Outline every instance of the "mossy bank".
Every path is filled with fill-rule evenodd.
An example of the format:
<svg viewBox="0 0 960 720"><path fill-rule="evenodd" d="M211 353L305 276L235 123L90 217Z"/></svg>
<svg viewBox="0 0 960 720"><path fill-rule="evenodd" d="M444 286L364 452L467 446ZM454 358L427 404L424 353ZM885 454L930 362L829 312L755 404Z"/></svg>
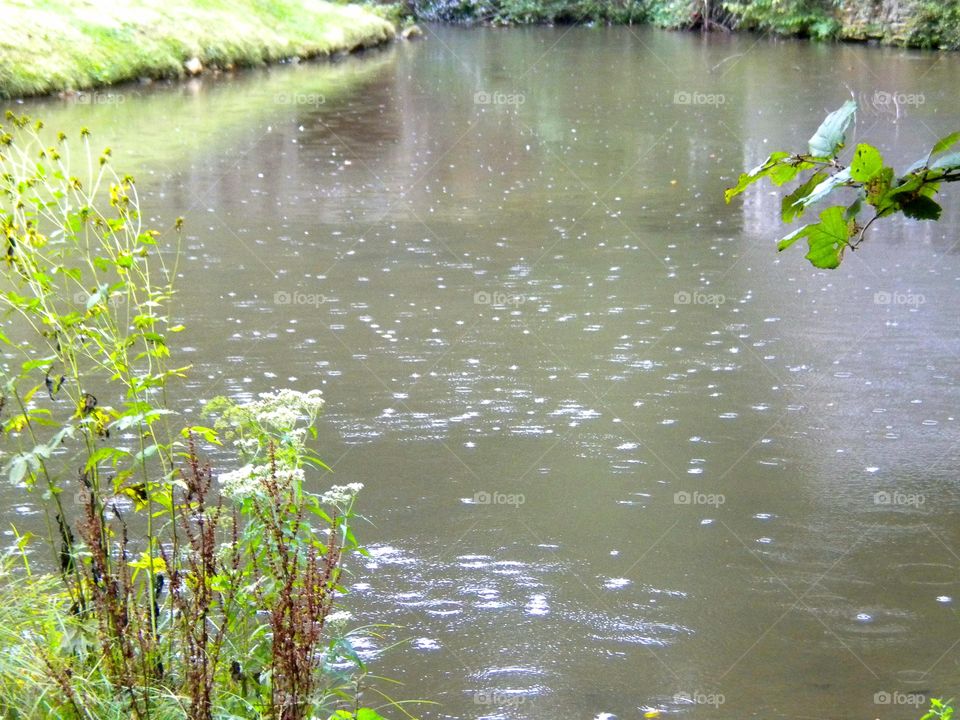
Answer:
<svg viewBox="0 0 960 720"><path fill-rule="evenodd" d="M141 78L169 78L204 69L253 66L293 57L304 59L360 49L387 42L395 36L393 24L359 7L312 0L130 0L121 3L114 0L0 0L0 15L4 20L0 36L0 97L18 97L89 88Z"/></svg>

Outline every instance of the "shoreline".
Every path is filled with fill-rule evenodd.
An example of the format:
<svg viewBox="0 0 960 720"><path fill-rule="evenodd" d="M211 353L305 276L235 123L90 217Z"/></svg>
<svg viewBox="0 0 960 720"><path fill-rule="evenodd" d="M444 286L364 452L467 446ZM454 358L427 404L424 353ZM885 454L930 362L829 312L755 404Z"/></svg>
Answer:
<svg viewBox="0 0 960 720"><path fill-rule="evenodd" d="M417 0L414 20L457 25L499 27L554 25L650 26L673 31L744 33L822 42L862 43L894 48L943 51L960 51L960 6L951 3L939 5L914 0L886 3L879 10L873 0L839 0L829 8L811 0L796 0L790 3L773 3L750 0L700 5L689 0L612 0L602 3L582 0Z"/></svg>
<svg viewBox="0 0 960 720"><path fill-rule="evenodd" d="M0 99L7 100L93 90L138 81L175 79L198 75L208 70L223 71L274 64L283 61L328 58L386 44L396 37L396 28L388 21L360 7L334 4L320 0L277 0L268 11L254 0L166 0L162 5L148 0L130 0L120 8L106 0L52 0L40 8L24 5L13 0L0 0L0 11L5 15L6 27L0 40Z"/></svg>

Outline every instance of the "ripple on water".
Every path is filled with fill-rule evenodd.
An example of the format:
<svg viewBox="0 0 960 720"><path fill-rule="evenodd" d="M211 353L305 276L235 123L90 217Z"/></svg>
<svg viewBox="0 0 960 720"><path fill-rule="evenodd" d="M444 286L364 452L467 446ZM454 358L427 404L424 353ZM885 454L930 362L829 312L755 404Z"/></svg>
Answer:
<svg viewBox="0 0 960 720"><path fill-rule="evenodd" d="M904 563L893 567L892 575L902 582L913 585L941 588L958 585L958 567L947 563Z"/></svg>
<svg viewBox="0 0 960 720"><path fill-rule="evenodd" d="M550 613L550 607L545 594L535 594L531 595L524 608L524 611L526 615L541 616L546 615Z"/></svg>
<svg viewBox="0 0 960 720"><path fill-rule="evenodd" d="M418 564L418 560L410 556L403 551L390 545L373 545L367 547L368 557L365 564L368 569L376 569L382 566L397 565L413 565Z"/></svg>
<svg viewBox="0 0 960 720"><path fill-rule="evenodd" d="M610 590L616 590L626 587L633 582L627 578L608 578L603 581L603 588Z"/></svg>
<svg viewBox="0 0 960 720"><path fill-rule="evenodd" d="M482 680L486 680L497 679L505 675L520 678L536 678L545 676L546 672L543 668L531 665L508 665L506 666L494 666L485 668L470 675L471 679Z"/></svg>

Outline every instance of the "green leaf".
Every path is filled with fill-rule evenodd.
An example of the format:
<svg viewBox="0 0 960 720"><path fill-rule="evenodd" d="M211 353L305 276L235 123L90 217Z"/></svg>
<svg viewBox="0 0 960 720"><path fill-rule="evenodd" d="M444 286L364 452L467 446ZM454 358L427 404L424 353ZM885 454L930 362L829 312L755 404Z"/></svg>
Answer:
<svg viewBox="0 0 960 720"><path fill-rule="evenodd" d="M836 268L840 263L851 233L852 223L843 219L844 208L840 206L833 206L820 213L820 223L808 226L806 234L809 248L806 258L816 267L826 269Z"/></svg>
<svg viewBox="0 0 960 720"><path fill-rule="evenodd" d="M48 366L50 363L56 359L56 355L50 355L42 358L26 361L21 365L22 370L26 373L35 369Z"/></svg>
<svg viewBox="0 0 960 720"><path fill-rule="evenodd" d="M833 158L843 146L846 135L846 131L855 115L857 108L856 102L852 100L847 100L842 107L828 115L809 141L809 151L812 156L822 158Z"/></svg>
<svg viewBox="0 0 960 720"><path fill-rule="evenodd" d="M908 217L919 220L939 220L943 208L935 201L928 197L919 195L902 204L901 207L903 214Z"/></svg>
<svg viewBox="0 0 960 720"><path fill-rule="evenodd" d="M158 446L156 444L152 444L145 447L142 451L138 451L134 456L134 460L137 462L142 462L156 454L158 450Z"/></svg>
<svg viewBox="0 0 960 720"><path fill-rule="evenodd" d="M890 189L886 194L886 198L892 198L902 194L912 194L919 191L924 183L924 178L923 174L911 174L898 179L898 184Z"/></svg>
<svg viewBox="0 0 960 720"><path fill-rule="evenodd" d="M824 198L837 187L845 184L851 182L850 171L849 167L829 177L816 186L811 193L801 200L802 203L805 207L813 204Z"/></svg>
<svg viewBox="0 0 960 720"><path fill-rule="evenodd" d="M356 720L384 720L386 719L370 708L359 708L356 714Z"/></svg>
<svg viewBox="0 0 960 720"><path fill-rule="evenodd" d="M902 210L903 205L910 203L917 196L929 197L934 194L938 185L937 181L927 181L925 171L919 174L910 174L898 179L898 184L892 187L885 187L876 183L876 177L873 184L877 187L870 187L868 194L868 202L876 208L878 216L883 217ZM891 169L885 168L885 174Z"/></svg>
<svg viewBox="0 0 960 720"><path fill-rule="evenodd" d="M755 167L747 173L742 173L739 177L737 185L725 190L725 199L728 204L734 197L741 193L751 184L768 175L778 167L785 158L791 157L789 152L775 152L770 155L762 164Z"/></svg>
<svg viewBox="0 0 960 720"><path fill-rule="evenodd" d="M850 175L853 180L859 182L867 182L880 172L883 168L883 158L879 151L871 145L861 143L857 145L853 160L850 166Z"/></svg>
<svg viewBox="0 0 960 720"><path fill-rule="evenodd" d="M863 202L865 198L865 192L861 189L857 197L851 205L849 205L845 211L844 218L849 221L856 218L859 214L862 208Z"/></svg>
<svg viewBox="0 0 960 720"><path fill-rule="evenodd" d="M15 485L19 485L26 475L28 467L26 456L20 455L12 460L8 467L8 476L10 484Z"/></svg>
<svg viewBox="0 0 960 720"><path fill-rule="evenodd" d="M181 430L181 435L186 438L189 438L191 434L196 434L202 436L204 440L213 444L221 445L217 431L211 428L204 426L195 425L195 426L186 427Z"/></svg>
<svg viewBox="0 0 960 720"><path fill-rule="evenodd" d="M808 233L810 225L805 225L795 230L780 240L777 247L778 251L782 251L786 249L799 239Z"/></svg>
<svg viewBox="0 0 960 720"><path fill-rule="evenodd" d="M952 152L940 158L931 165L931 169L950 170L960 168L960 152Z"/></svg>
<svg viewBox="0 0 960 720"><path fill-rule="evenodd" d="M802 214L806 208L800 201L809 195L820 182L827 178L827 174L823 172L815 172L804 183L799 186L792 192L783 198L781 202L781 215L783 222L787 223L791 222Z"/></svg>
<svg viewBox="0 0 960 720"><path fill-rule="evenodd" d="M930 151L927 161L934 156L949 149L960 140L960 131L957 131L939 140Z"/></svg>
<svg viewBox="0 0 960 720"><path fill-rule="evenodd" d="M796 158L792 158L789 162L780 161L769 172L769 178L774 185L781 186L793 180L799 172L814 166L813 163L803 161Z"/></svg>
<svg viewBox="0 0 960 720"><path fill-rule="evenodd" d="M88 458L84 468L85 471L89 471L94 468L102 461L111 460L114 468L121 458L131 454L123 449L108 447L101 447L92 453Z"/></svg>
<svg viewBox="0 0 960 720"><path fill-rule="evenodd" d="M820 222L803 226L781 239L777 246L779 251L786 249L802 237L807 237L809 251L806 256L815 267L829 269L837 267L840 263L850 235L854 227L853 221L844 218L844 208L840 206L833 206L820 213Z"/></svg>

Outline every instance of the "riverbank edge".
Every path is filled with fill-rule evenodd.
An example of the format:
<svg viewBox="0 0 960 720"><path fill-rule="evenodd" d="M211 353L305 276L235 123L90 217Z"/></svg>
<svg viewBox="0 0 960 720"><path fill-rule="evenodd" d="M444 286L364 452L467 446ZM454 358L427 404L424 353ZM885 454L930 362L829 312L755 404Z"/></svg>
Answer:
<svg viewBox="0 0 960 720"><path fill-rule="evenodd" d="M381 6L391 8L389 16L442 24L494 27L569 25L647 26L665 30L702 32L706 26L709 32L770 36L780 38L939 51L960 51L960 7L934 9L919 0L891 9L882 16L874 16L863 0L844 1L832 12L820 10L803 14L757 10L745 3L724 4L719 11L705 18L681 0L623 0L606 4L585 0L541 0L537 3L517 4L516 0L462 0L452 5L444 0L423 0L411 10L403 1Z"/></svg>
<svg viewBox="0 0 960 720"><path fill-rule="evenodd" d="M104 0L75 3L70 0L50 0L41 7L27 6L14 0L0 0L0 15L5 15L6 29L0 39L0 99L13 99L95 89L130 81L181 78L206 72L258 66L296 59L305 60L335 56L386 44L397 38L394 24L358 6L333 4L320 0L276 0L268 6L255 0L165 0L162 5L145 0L131 0L116 8Z"/></svg>

